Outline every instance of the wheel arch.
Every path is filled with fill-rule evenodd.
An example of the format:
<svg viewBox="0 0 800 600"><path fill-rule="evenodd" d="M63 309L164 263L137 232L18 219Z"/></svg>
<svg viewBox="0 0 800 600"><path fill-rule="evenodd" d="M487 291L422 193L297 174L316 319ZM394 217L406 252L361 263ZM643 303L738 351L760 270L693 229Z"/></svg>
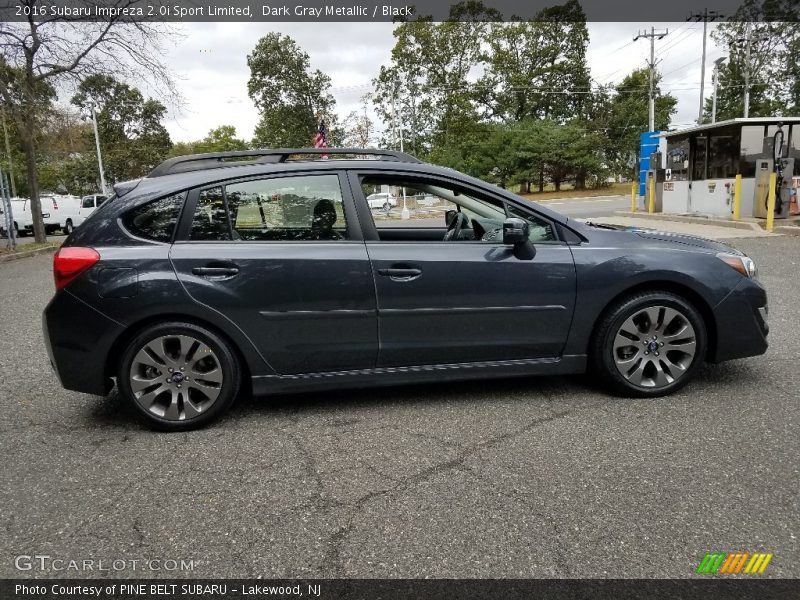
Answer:
<svg viewBox="0 0 800 600"><path fill-rule="evenodd" d="M104 369L105 377L109 379L116 376L126 345L140 332L147 327L161 323L176 321L188 323L208 329L228 343L232 351L239 360L242 378L240 385L240 390L252 391L252 373L251 366L239 344L224 331L209 321L192 315L177 313L172 314L167 313L145 317L129 325L117 338L113 343L107 355Z"/></svg>
<svg viewBox="0 0 800 600"><path fill-rule="evenodd" d="M591 335L587 343L587 352L592 346L599 324L612 306L625 297L644 292L666 292L674 294L683 298L696 308L700 314L706 329L707 345L704 361L716 354L717 342L717 328L712 308L701 294L687 285L682 283L668 280L658 280L642 282L626 288L618 293L609 300L598 313L592 325Z"/></svg>

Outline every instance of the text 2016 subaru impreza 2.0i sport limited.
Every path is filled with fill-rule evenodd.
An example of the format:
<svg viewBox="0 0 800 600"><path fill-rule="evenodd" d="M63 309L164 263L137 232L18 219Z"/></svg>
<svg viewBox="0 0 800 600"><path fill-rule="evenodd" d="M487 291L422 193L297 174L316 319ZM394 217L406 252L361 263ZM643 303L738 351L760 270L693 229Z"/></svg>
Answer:
<svg viewBox="0 0 800 600"><path fill-rule="evenodd" d="M255 394L477 378L578 373L590 369L605 386L623 396L661 396L687 385L703 361L717 362L764 353L767 347L767 299L752 260L729 246L698 238L651 231L616 230L580 223L459 172L422 163L405 153L361 149L287 149L186 156L166 160L143 179L116 185L116 194L69 237L53 259L56 293L44 312L45 337L52 364L66 389L107 395L115 379L120 393L151 426L169 430L193 428L218 417L247 386ZM366 199L376 193L398 198L391 210L374 210Z"/></svg>

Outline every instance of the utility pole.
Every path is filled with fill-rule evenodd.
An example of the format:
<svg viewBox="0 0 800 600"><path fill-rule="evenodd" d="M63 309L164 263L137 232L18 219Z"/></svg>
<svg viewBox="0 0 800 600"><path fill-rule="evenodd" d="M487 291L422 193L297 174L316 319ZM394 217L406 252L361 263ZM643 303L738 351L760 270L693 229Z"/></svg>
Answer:
<svg viewBox="0 0 800 600"><path fill-rule="evenodd" d="M745 52L746 56L745 61L744 77L745 81L744 90L744 118L749 118L750 84L750 73L751 51L751 35L750 22L748 21L745 25L746 28L745 33L745 43L746 47Z"/></svg>
<svg viewBox="0 0 800 600"><path fill-rule="evenodd" d="M722 64L726 59L726 57L720 57L714 61L714 68L712 76L713 88L711 122L712 124L716 123L717 101L717 92L719 80L719 70Z"/></svg>
<svg viewBox="0 0 800 600"><path fill-rule="evenodd" d="M655 131L655 95L654 91L655 77L655 68L656 64L655 57L655 48L654 44L656 39L660 40L670 33L668 29L657 32L653 26L648 34L646 30L639 32L633 39L634 42L642 38L650 38L650 60L648 64L650 71L649 96L649 124L648 122L649 131Z"/></svg>
<svg viewBox="0 0 800 600"><path fill-rule="evenodd" d="M701 12L692 13L686 20L693 20L697 22L703 21L703 38L702 51L701 74L700 99L700 104L698 116L698 124L702 123L703 116L704 98L705 67L706 59L707 31L707 25L709 21L713 21L724 16L717 11L709 11L707 7Z"/></svg>
<svg viewBox="0 0 800 600"><path fill-rule="evenodd" d="M102 159L100 145L98 129L94 101L90 102L91 115L93 124L98 163L102 191L102 195L106 195L106 184Z"/></svg>

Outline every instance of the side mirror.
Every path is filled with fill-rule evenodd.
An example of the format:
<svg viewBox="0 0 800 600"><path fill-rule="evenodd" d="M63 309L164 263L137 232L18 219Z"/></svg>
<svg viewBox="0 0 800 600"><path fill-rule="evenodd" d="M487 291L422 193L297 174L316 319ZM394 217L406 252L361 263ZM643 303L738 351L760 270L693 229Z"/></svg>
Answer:
<svg viewBox="0 0 800 600"><path fill-rule="evenodd" d="M514 256L520 260L531 260L535 257L536 251L534 245L529 241L530 225L526 220L519 218L507 218L503 223L503 243L509 245L513 245Z"/></svg>
<svg viewBox="0 0 800 600"><path fill-rule="evenodd" d="M503 223L503 243L509 245L514 245L523 243L529 241L529 223L523 219L517 218L507 218Z"/></svg>

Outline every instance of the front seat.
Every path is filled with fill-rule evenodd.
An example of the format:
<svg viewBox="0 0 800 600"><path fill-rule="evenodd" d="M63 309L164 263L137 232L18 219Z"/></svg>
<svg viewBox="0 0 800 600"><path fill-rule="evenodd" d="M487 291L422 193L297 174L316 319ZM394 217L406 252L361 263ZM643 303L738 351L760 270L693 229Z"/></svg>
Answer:
<svg viewBox="0 0 800 600"><path fill-rule="evenodd" d="M327 199L323 199L318 201L314 207L311 226L311 239L318 240L324 240L339 239L339 235L333 230L333 226L337 219L337 216L333 201Z"/></svg>

